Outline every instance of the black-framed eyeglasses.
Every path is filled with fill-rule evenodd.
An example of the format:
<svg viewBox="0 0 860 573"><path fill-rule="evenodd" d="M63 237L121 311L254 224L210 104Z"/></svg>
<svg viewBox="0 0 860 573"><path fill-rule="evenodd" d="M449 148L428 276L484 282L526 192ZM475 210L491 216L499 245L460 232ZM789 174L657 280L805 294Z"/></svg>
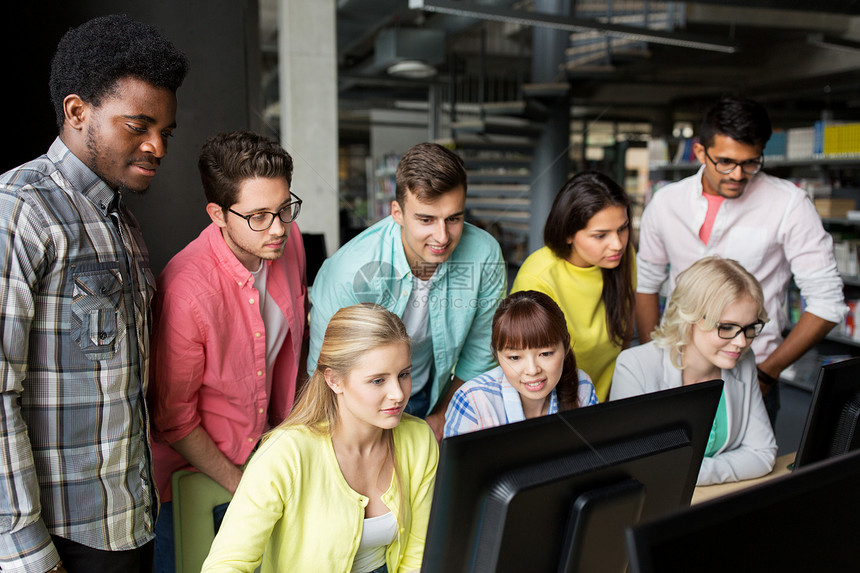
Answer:
<svg viewBox="0 0 860 573"><path fill-rule="evenodd" d="M762 169L764 161L763 156L755 159L752 159L741 162L737 162L722 158L715 160L710 157L705 147L704 152L706 156L714 165L716 171L721 174L727 175L731 173L739 166L744 173L748 175L753 175L757 173Z"/></svg>
<svg viewBox="0 0 860 573"><path fill-rule="evenodd" d="M246 220L251 230L258 232L267 231L273 223L276 216L280 219L282 223L288 224L295 220L300 213L302 200L290 191L291 202L280 209L277 213L265 211L261 211L247 215L239 213L228 207L227 210L236 215Z"/></svg>
<svg viewBox="0 0 860 573"><path fill-rule="evenodd" d="M753 339L761 333L765 323L759 320L751 324L745 326L729 323L718 323L716 326L718 336L722 339L730 340L733 339L743 332L746 339Z"/></svg>

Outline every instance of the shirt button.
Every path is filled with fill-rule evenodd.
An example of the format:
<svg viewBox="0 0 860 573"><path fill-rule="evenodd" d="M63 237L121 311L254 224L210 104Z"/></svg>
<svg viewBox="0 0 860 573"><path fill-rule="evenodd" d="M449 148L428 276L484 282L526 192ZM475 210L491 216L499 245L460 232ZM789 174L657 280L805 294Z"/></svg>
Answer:
<svg viewBox="0 0 860 573"><path fill-rule="evenodd" d="M262 370L258 370L257 372L257 376L261 376L263 375L263 371Z"/></svg>
<svg viewBox="0 0 860 573"><path fill-rule="evenodd" d="M249 437L247 440L249 441L247 442L254 442L254 439Z"/></svg>
<svg viewBox="0 0 860 573"><path fill-rule="evenodd" d="M258 412L261 414L265 413L264 412L264 408L259 408Z"/></svg>
<svg viewBox="0 0 860 573"><path fill-rule="evenodd" d="M254 302L255 302L253 298L250 298L249 301L250 304L254 304Z"/></svg>
<svg viewBox="0 0 860 573"><path fill-rule="evenodd" d="M259 338L261 335L261 333L260 332L256 332L255 335L255 337Z"/></svg>

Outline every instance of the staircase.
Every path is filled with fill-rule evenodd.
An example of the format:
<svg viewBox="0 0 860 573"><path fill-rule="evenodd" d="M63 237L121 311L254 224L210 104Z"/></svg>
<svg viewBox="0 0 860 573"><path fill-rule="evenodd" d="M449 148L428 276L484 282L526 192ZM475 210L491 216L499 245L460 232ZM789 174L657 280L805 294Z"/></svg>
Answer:
<svg viewBox="0 0 860 573"><path fill-rule="evenodd" d="M613 72L617 61L632 58L644 58L650 55L646 42L629 38L609 36L597 30L584 30L570 34L571 45L566 51L567 60L566 67L569 74L576 75ZM604 0L576 2L575 17L630 26L638 26L655 30L672 30L681 20L679 3L642 0L622 1Z"/></svg>
<svg viewBox="0 0 860 573"><path fill-rule="evenodd" d="M559 93L567 93L570 85L564 84L532 84L523 87L523 99L519 101L485 103L482 107L482 117L456 122L451 126L455 137L450 144L463 158L468 172L468 188L466 206L466 217L468 221L490 232L499 242L508 265L517 268L528 255L528 238L532 223L531 214L532 153L546 117L546 107L540 102L543 96L558 97Z"/></svg>

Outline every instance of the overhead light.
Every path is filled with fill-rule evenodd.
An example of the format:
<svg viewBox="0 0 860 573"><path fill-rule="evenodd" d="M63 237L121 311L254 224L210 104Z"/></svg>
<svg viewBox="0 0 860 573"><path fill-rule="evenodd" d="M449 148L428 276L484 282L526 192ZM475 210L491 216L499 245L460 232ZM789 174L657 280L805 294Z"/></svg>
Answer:
<svg viewBox="0 0 860 573"><path fill-rule="evenodd" d="M431 77L437 75L437 69L422 61L418 60L411 60L409 59L400 61L388 67L386 72L390 75L403 78L416 79L421 79Z"/></svg>

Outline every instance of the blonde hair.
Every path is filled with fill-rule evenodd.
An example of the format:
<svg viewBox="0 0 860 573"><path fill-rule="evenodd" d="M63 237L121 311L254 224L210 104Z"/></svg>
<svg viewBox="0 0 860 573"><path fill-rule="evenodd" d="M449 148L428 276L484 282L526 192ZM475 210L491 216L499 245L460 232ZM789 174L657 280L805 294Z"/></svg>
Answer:
<svg viewBox="0 0 860 573"><path fill-rule="evenodd" d="M362 303L339 309L331 319L326 329L316 369L302 391L292 412L280 426L304 425L316 433L330 433L337 421L338 415L336 395L329 387L323 374L330 368L337 376L345 378L366 353L378 347L394 343L404 343L411 349L410 339L400 318L376 303Z"/></svg>
<svg viewBox="0 0 860 573"><path fill-rule="evenodd" d="M291 426L303 426L316 433L331 435L338 419L337 397L325 380L325 371L330 368L337 376L345 378L365 354L379 347L396 343L406 343L407 352L411 352L411 341L400 318L376 303L362 303L339 309L330 320L325 333L315 371L305 386L288 418L263 437L264 442L280 429ZM393 432L387 428L384 433L393 467L400 498L400 508L397 517L398 524L402 522L402 514L406 498L397 464Z"/></svg>
<svg viewBox="0 0 860 573"><path fill-rule="evenodd" d="M672 363L682 369L681 358L684 349L691 339L693 325L698 323L701 329L707 331L715 328L726 308L732 304L746 297L751 298L757 306L758 319L765 323L769 320L764 304L764 297L758 280L735 260L712 256L700 259L678 275L675 288L666 307L660 326L654 330L652 337L656 345L669 350Z"/></svg>

